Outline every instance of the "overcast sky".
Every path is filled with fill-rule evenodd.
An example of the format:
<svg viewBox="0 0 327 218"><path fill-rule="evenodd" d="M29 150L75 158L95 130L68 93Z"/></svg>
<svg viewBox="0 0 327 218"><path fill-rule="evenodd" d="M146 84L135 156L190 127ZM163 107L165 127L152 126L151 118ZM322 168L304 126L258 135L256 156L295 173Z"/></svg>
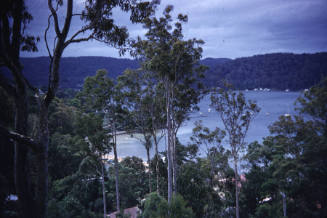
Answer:
<svg viewBox="0 0 327 218"><path fill-rule="evenodd" d="M157 11L158 16L162 13L163 8L168 4L174 5L174 15L181 13L187 14L189 18L188 22L184 27L184 32L185 38L198 38L205 41L203 57L213 57L218 58L222 57L233 58L249 56L260 54L280 52L305 53L311 53L327 51L327 0L174 0L161 0L161 4ZM41 37L41 40L38 45L39 52L33 53L22 53L22 56L28 57L33 56L47 56L43 36L47 23L47 19L49 12L45 0L27 0L28 9L32 14L34 19L28 27L28 32ZM119 57L118 51L110 47L94 41L71 45L65 49L64 56L102 56ZM114 18L116 23L127 27L131 37L142 36L145 32L141 25L130 24L128 21L128 14L116 11ZM76 30L83 24L79 21L74 19L72 31ZM82 0L78 0L75 8L78 9L82 4ZM50 33L50 38L54 35Z"/></svg>

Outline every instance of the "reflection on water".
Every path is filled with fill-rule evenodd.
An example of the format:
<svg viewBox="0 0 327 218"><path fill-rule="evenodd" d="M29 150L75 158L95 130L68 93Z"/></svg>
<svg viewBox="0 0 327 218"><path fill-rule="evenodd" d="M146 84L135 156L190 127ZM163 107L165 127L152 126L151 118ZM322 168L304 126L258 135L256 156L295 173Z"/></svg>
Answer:
<svg viewBox="0 0 327 218"><path fill-rule="evenodd" d="M269 135L268 126L278 119L279 116L287 114L293 115L295 113L294 108L294 101L300 96L301 92L283 92L279 91L265 92L248 91L244 93L247 99L255 100L261 109L261 110L250 126L246 140L247 142L262 141L262 138ZM213 108L210 107L210 99L208 95L199 103L200 111L196 112L191 115L192 118L181 127L178 133L179 140L184 144L188 143L196 120L203 120L203 125L204 125L212 129L217 126L223 128L222 122L219 119L218 115ZM126 135L120 135L117 139L118 154L120 157L131 156L137 156L142 158L146 158L146 151L139 139L142 136L134 134L133 137ZM159 148L160 151L165 150L165 140L162 138ZM228 146L227 141L224 145ZM153 155L153 148L152 153Z"/></svg>

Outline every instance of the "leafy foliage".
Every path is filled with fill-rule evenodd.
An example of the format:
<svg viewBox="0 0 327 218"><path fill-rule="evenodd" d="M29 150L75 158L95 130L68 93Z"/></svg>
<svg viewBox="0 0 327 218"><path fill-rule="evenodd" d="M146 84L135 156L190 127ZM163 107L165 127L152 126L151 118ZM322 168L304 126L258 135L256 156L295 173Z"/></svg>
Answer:
<svg viewBox="0 0 327 218"><path fill-rule="evenodd" d="M144 212L142 213L142 217L147 218L185 218L194 217L193 213L191 209L186 207L186 203L183 198L179 195L174 196L171 202L168 206L168 202L163 198L159 195L155 193L150 193L145 201Z"/></svg>
<svg viewBox="0 0 327 218"><path fill-rule="evenodd" d="M264 139L263 144L254 143L249 146L248 159L251 166L247 188L245 190L247 200L256 198L256 206L252 205L249 213L260 217L263 215L271 217L275 217L282 211L281 206L281 192L286 195L288 217L322 217L326 216L326 208L322 206L325 202L326 188L326 155L327 147L325 130L326 124L324 117L324 112L326 104L322 99L326 99L326 84L325 81L307 91L304 96L299 99L300 105L299 109L302 114L293 117L287 116L282 116L269 128L272 135ZM271 199L267 202L261 202L266 197ZM308 114L312 117L309 120ZM252 190L252 194L248 191ZM273 212L278 208L277 212Z"/></svg>

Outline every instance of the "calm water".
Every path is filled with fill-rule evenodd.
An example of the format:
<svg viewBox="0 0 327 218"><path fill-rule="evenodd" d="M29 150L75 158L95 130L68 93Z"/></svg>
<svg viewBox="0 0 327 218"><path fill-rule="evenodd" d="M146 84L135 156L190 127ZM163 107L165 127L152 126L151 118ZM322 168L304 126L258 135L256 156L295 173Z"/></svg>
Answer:
<svg viewBox="0 0 327 218"><path fill-rule="evenodd" d="M256 91L247 91L249 92L244 92L247 99L255 100L261 109L260 113L256 117L250 126L246 140L247 142L262 141L262 138L269 135L268 126L278 119L278 117L285 114L289 114L293 115L295 113L294 108L294 101L300 96L301 92L288 92L274 91L270 92ZM210 109L210 99L208 95L199 103L200 111L191 115L192 119L188 121L179 129L178 136L179 140L184 144L186 144L190 141L189 138L191 135L195 120L203 120L203 125L213 129L218 126L218 127L223 128L222 122L220 121L217 113L212 109ZM142 158L146 158L146 151L138 139L136 138L141 136L135 136L132 138L128 136L120 136L117 141L118 143L118 154L120 157L131 156L137 156ZM159 149L160 151L165 150L165 140L162 139ZM228 146L226 141L225 144Z"/></svg>

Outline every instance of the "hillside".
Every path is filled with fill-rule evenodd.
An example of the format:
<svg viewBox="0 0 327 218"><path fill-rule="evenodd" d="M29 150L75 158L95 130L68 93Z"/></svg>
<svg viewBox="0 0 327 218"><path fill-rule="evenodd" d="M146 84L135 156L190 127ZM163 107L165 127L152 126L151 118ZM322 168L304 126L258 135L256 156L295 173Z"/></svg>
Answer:
<svg viewBox="0 0 327 218"><path fill-rule="evenodd" d="M61 74L60 83L60 87L65 88L77 88L82 86L85 77L94 75L98 69L105 69L109 72L109 76L116 78L120 74L127 68L134 69L138 68L138 65L136 61L128 59L123 59L107 57L89 57L86 56L82 57L66 57L62 58L61 63L60 70ZM49 57L38 57L36 58L22 58L22 63L24 67L24 71L29 81L33 84L37 86L42 86L47 84L48 79L48 75Z"/></svg>
<svg viewBox="0 0 327 218"><path fill-rule="evenodd" d="M307 88L317 84L322 78L327 76L327 53L303 54L276 53L274 54L258 55L250 57L242 58L237 59L215 64L211 61L212 65L206 74L206 83L209 85L217 85L217 81L222 78L226 79L236 87L240 89L251 89L261 87L283 90L287 89L296 90Z"/></svg>
<svg viewBox="0 0 327 218"><path fill-rule="evenodd" d="M310 87L318 82L323 77L327 76L327 53L305 54L275 53L235 59L219 58L207 58L200 61L210 69L204 74L206 75L205 84L209 86L218 86L221 79L225 79L232 83L236 88L243 89L251 89L260 87L284 90L285 89L297 90ZM105 69L109 72L109 76L116 78L120 74L127 68L134 69L140 67L137 61L129 59L123 59L107 57L67 57L62 59L60 70L61 70L60 87L65 88L77 88L82 85L85 77L93 75L99 69ZM43 86L47 84L48 78L47 76L49 61L48 57L39 57L35 58L21 58L28 80L35 86Z"/></svg>

